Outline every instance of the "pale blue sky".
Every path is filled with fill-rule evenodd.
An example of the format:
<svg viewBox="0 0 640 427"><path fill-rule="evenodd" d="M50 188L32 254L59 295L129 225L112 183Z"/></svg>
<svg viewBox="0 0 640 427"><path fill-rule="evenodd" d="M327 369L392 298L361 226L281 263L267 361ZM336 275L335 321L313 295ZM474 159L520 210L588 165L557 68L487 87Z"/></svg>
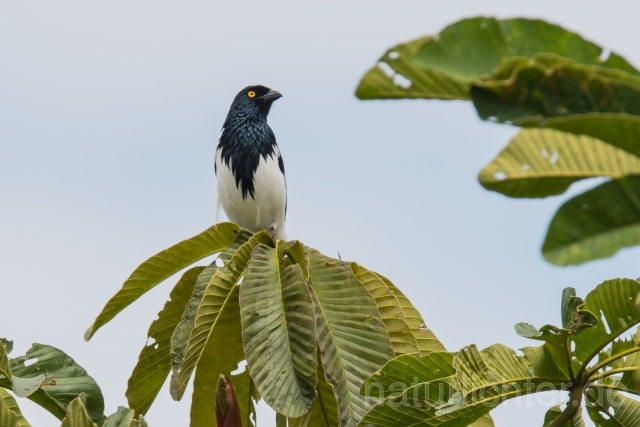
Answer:
<svg viewBox="0 0 640 427"><path fill-rule="evenodd" d="M539 325L559 322L559 297L563 286L575 286L582 295L606 278L640 276L639 249L625 250L614 258L564 270L544 263L538 251L550 218L567 195L545 200L512 200L480 188L475 175L518 130L480 121L470 103L429 101L359 101L352 95L360 77L389 46L437 31L460 18L478 15L541 17L563 25L626 56L633 64L640 65L638 6L629 1L430 1L216 2L208 1L54 1L4 0L0 3L0 274L1 290L0 335L16 340L15 356L37 341L57 346L73 356L102 385L108 413L125 404L126 381L145 342L147 327L166 300L174 280L158 286L85 343L81 336L105 303L138 264L157 251L207 228L215 221L215 183L212 154L228 107L239 88L260 82L285 94L273 107L269 120L284 155L289 189L288 234L328 254L359 262L388 276L409 295L440 339L452 350L473 342L483 347L498 341L515 348L531 344L513 333L513 324L522 320ZM174 403L164 389L148 415L151 427L188 425L189 398ZM544 409L511 403L495 412L497 425L541 426ZM53 417L23 399L24 415L37 427L59 426ZM273 416L261 407L261 426L274 426Z"/></svg>

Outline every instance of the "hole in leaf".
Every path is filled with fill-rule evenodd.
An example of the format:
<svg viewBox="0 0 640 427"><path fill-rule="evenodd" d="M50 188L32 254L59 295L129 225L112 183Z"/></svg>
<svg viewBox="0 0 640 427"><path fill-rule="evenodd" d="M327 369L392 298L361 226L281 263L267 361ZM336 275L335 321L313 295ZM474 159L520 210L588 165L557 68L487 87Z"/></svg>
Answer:
<svg viewBox="0 0 640 427"><path fill-rule="evenodd" d="M395 74L395 72L391 66L385 62L380 61L382 62L378 62L377 67L383 71L389 78L393 78Z"/></svg>
<svg viewBox="0 0 640 427"><path fill-rule="evenodd" d="M499 171L493 174L494 178L498 181L501 181L507 178L507 176L505 172Z"/></svg>
<svg viewBox="0 0 640 427"><path fill-rule="evenodd" d="M244 372L247 365L247 361L245 360L238 363L236 370L232 371L231 374L232 375L238 375Z"/></svg>
<svg viewBox="0 0 640 427"><path fill-rule="evenodd" d="M34 359L27 359L24 361L24 365L25 367L28 366L35 364L38 360L37 358L32 358Z"/></svg>
<svg viewBox="0 0 640 427"><path fill-rule="evenodd" d="M412 84L411 80L402 75L397 73L393 77L394 85L404 88L409 88Z"/></svg>
<svg viewBox="0 0 640 427"><path fill-rule="evenodd" d="M397 52L395 51L393 51L388 53L388 57L393 60L394 60L400 57L400 54Z"/></svg>
<svg viewBox="0 0 640 427"><path fill-rule="evenodd" d="M601 309L600 312L603 326L607 334L609 334L611 333L611 329L610 329L605 316L604 312Z"/></svg>

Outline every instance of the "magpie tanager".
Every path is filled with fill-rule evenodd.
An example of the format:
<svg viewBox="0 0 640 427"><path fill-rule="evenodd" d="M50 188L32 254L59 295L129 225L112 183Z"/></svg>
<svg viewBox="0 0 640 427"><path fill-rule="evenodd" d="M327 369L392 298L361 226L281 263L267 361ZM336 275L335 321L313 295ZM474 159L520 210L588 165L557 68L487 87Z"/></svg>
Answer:
<svg viewBox="0 0 640 427"><path fill-rule="evenodd" d="M261 85L245 87L236 96L227 115L216 150L215 167L217 179L218 201L230 221L255 232L267 229L275 239L286 240L285 220L287 204L286 184L284 165L273 131L267 123L267 117L273 102L283 96L279 92Z"/></svg>

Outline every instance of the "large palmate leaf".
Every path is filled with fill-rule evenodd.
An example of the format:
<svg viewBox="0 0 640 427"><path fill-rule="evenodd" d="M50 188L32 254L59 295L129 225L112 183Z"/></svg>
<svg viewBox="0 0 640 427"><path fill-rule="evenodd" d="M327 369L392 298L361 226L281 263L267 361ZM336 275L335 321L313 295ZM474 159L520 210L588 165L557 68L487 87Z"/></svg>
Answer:
<svg viewBox="0 0 640 427"><path fill-rule="evenodd" d="M396 356L408 353L416 353L419 351L416 339L412 332L406 320L398 298L385 282L377 275L356 263L352 263L352 269L356 278L371 294L375 301L386 329L389 334L392 345Z"/></svg>
<svg viewBox="0 0 640 427"><path fill-rule="evenodd" d="M366 289L354 278L350 264L327 257L313 250L308 251L311 290L316 322L316 333L326 380L332 385L338 405L339 426L351 426L361 420L369 406L359 391L365 380L393 356L393 349L374 300Z"/></svg>
<svg viewBox="0 0 640 427"><path fill-rule="evenodd" d="M153 256L139 266L124 283L122 287L107 303L101 312L85 334L85 340L89 340L98 329L108 322L120 312L148 291L166 279L182 269L203 258L220 251L232 244L240 232L240 227L231 223L220 223L189 239L183 241Z"/></svg>
<svg viewBox="0 0 640 427"><path fill-rule="evenodd" d="M415 338L419 351L424 355L433 351L445 351L444 345L440 342L432 331L426 326L425 322L420 313L402 291L397 287L387 278L378 273L375 273L387 286L396 297L402 309L404 317L411 331Z"/></svg>
<svg viewBox="0 0 640 427"><path fill-rule="evenodd" d="M172 378L171 390L173 398L180 398L183 394L191 374L195 368L194 387L191 410L191 427L211 426L215 419L215 412L211 403L215 398L215 385L220 374L229 376L245 358L242 341L239 299L237 282L243 273L253 248L261 243L273 242L268 232L259 232L241 246L225 268L221 268L215 273L204 294L191 334L184 361L179 371Z"/></svg>
<svg viewBox="0 0 640 427"><path fill-rule="evenodd" d="M561 27L538 20L520 19L499 20L485 17L479 17L462 20L449 26L438 35L425 37L393 47L380 58L380 64L367 72L357 88L356 95L361 99L413 98L470 99L471 83L492 74L500 65L505 57L532 57L539 53L546 52L569 58L581 64L598 65L604 68L618 69L631 73L639 73L625 60L613 52L604 62L600 58L602 48Z"/></svg>
<svg viewBox="0 0 640 427"><path fill-rule="evenodd" d="M640 177L630 176L602 184L565 202L556 213L550 224L542 249L543 256L551 263L558 265L576 265L592 260L611 256L621 249L639 244L640 238Z"/></svg>
<svg viewBox="0 0 640 427"><path fill-rule="evenodd" d="M232 244L221 252L218 258L202 271L198 277L189 300L186 305L180 321L176 327L171 338L171 351L172 369L175 371L179 370L184 358L190 334L194 326L198 308L202 300L205 291L208 285L218 268L217 266L218 262L228 263L239 248L250 239L253 233L245 229L241 229L239 234Z"/></svg>
<svg viewBox="0 0 640 427"><path fill-rule="evenodd" d="M485 188L512 197L545 197L563 193L572 183L585 178L604 176L616 178L640 174L640 158L628 152L591 137L572 134L549 129L524 129L510 141L509 145L486 167L480 173L478 179Z"/></svg>
<svg viewBox="0 0 640 427"><path fill-rule="evenodd" d="M275 411L289 417L298 417L306 413L315 399L316 371L314 316L310 295L300 266L296 263L285 266L285 257L292 246L303 246L298 242L286 242L278 241L275 248L261 243L253 249L250 260L247 265L243 282L240 288L240 300L244 348L251 376L254 380L260 395Z"/></svg>
<svg viewBox="0 0 640 427"><path fill-rule="evenodd" d="M31 426L22 415L22 414L15 400L8 392L1 388L0 389L0 426L5 427L31 427Z"/></svg>
<svg viewBox="0 0 640 427"><path fill-rule="evenodd" d="M546 55L547 61L527 58L513 58L503 63L500 69L496 70L496 80L488 79L474 84L471 91L475 107L482 119L513 123L517 125L547 118L592 113L623 113L635 115L640 114L640 77L617 70L608 70L603 68L580 64L557 57L549 61L550 56ZM510 75L506 80L501 77Z"/></svg>
<svg viewBox="0 0 640 427"><path fill-rule="evenodd" d="M155 399L171 370L170 348L172 335L176 326L180 322L186 305L190 298L197 280L204 267L196 267L185 272L170 294L170 299L158 314L158 318L151 324L148 333L148 340L150 340L140 353L138 362L129 378L126 394L129 407L139 414L146 414Z"/></svg>

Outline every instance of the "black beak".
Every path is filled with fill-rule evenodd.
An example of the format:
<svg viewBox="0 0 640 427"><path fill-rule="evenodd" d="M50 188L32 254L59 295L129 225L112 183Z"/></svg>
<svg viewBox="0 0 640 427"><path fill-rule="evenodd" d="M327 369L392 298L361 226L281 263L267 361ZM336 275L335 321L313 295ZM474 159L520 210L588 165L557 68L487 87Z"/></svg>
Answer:
<svg viewBox="0 0 640 427"><path fill-rule="evenodd" d="M280 92L273 90L269 90L265 95L258 97L258 99L264 102L272 102L282 97L283 96Z"/></svg>

